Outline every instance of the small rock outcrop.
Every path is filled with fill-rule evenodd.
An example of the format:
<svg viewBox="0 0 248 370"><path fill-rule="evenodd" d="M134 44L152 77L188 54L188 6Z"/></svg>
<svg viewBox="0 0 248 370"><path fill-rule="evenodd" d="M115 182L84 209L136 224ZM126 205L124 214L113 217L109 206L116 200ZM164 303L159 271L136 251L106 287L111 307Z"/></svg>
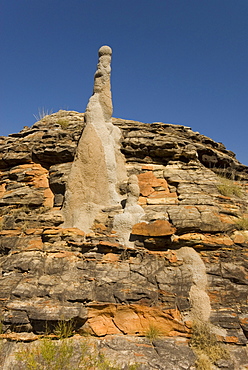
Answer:
<svg viewBox="0 0 248 370"><path fill-rule="evenodd" d="M149 124L112 117L110 74L111 49L106 46L100 48L93 94L84 113L61 111L44 117L31 127L26 127L19 133L0 138L0 294L2 354L1 361L4 370L21 368L15 358L16 350L35 345L48 330L52 332L60 321L73 322L75 352L79 347L85 333L92 346L125 369L130 364L137 364L141 370L160 369L195 369L197 355L189 345L196 321L207 325L227 347L230 357L214 362L215 369L244 370L248 365L247 347L248 335L248 167L238 162L234 155L221 144L184 126L158 122ZM158 336L151 339L152 330Z"/></svg>

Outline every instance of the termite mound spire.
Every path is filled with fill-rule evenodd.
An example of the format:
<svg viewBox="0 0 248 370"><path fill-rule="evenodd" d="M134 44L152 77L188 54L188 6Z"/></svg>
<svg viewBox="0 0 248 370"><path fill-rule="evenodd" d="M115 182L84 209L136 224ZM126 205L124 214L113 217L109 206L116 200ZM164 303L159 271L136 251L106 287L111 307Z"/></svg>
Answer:
<svg viewBox="0 0 248 370"><path fill-rule="evenodd" d="M65 220L64 227L77 227L85 232L89 232L93 224L97 214L106 206L120 205L121 198L118 191L118 186L123 179L126 179L125 160L120 151L119 141L121 136L120 129L112 124L112 114L113 108L112 103L110 78L111 72L111 63L112 49L105 45L100 48L98 53L99 57L97 68L94 78L94 87L93 94L89 100L85 114L86 125L78 145L76 154L67 183L63 212Z"/></svg>

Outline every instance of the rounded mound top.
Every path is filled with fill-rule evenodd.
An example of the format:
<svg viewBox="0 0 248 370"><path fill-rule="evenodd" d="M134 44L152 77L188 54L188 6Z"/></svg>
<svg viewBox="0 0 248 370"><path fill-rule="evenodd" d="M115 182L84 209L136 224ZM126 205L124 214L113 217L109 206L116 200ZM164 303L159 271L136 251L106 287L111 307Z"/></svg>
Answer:
<svg viewBox="0 0 248 370"><path fill-rule="evenodd" d="M98 52L99 56L105 55L108 54L106 55L110 55L112 54L112 50L109 46L105 45L101 47Z"/></svg>

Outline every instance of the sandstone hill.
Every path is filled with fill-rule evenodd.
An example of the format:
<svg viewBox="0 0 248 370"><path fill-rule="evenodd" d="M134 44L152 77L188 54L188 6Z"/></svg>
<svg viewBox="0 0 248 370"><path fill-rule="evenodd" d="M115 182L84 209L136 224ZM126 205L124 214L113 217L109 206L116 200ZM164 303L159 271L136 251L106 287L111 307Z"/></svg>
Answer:
<svg viewBox="0 0 248 370"><path fill-rule="evenodd" d="M111 49L104 47L99 50L99 63L95 78L94 93L90 100L85 113L62 111L46 116L31 127L25 127L21 132L0 138L0 219L1 281L0 285L2 369L20 369L20 365L14 354L23 346L33 346L47 331L51 332L58 322L73 323L75 347L86 334L86 340L111 361L115 361L123 369L150 369L193 369L200 368L199 355L190 344L196 322L206 324L218 341L226 344L228 356L211 362L212 369L247 369L248 307L247 293L248 275L248 168L236 160L235 155L221 144L184 126L156 122L151 124L113 118L109 78L110 70Z"/></svg>

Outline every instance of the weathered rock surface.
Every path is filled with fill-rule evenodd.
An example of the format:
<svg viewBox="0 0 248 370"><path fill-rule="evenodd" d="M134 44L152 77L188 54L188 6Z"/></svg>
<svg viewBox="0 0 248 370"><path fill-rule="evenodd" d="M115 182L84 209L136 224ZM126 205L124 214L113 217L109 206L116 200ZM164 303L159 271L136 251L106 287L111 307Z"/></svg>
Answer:
<svg viewBox="0 0 248 370"><path fill-rule="evenodd" d="M224 145L192 131L189 127L159 123L148 124L113 118L110 85L110 50L105 48L99 54L99 63L95 78L94 93L90 100L86 113L60 111L45 117L31 127L26 127L19 133L0 138L0 302L5 352L13 353L17 348L13 341L33 340L61 320L74 320L76 333L90 334L96 346L111 358L116 358L124 370L127 357L133 363L140 363L141 369L195 369L195 356L188 344L192 331L192 322L197 319L204 322L210 322L220 341L226 342L233 359L215 364L216 368L245 369L248 365L246 350L248 331L247 277L248 269L248 168L237 161L233 153L225 149ZM157 327L161 336L151 344L145 337L150 327ZM15 369L14 356L6 357L4 369ZM230 182L224 183L219 174L231 178Z"/></svg>
<svg viewBox="0 0 248 370"><path fill-rule="evenodd" d="M61 111L45 118L46 122L35 123L35 128L26 128L18 135L2 139L1 152L3 158L7 158L7 143L11 140L12 150L19 150L22 141L38 126L37 135L50 131L51 145L51 155L39 157L33 155L35 144L37 154L44 142L40 139L36 144L30 139L29 151L16 156L16 162L1 161L1 237L0 241L2 274L0 292L4 333L25 332L42 334L48 322L52 324L62 319L75 319L78 334L88 333L100 337L116 335L120 342L123 335L144 336L150 325L158 325L164 337L190 338L191 323L200 312L221 330L223 340L227 343L246 345L248 332L247 279L248 232L239 230L237 219L247 216L247 168L238 163L226 150L209 140L210 150L218 150L219 158L223 155L230 159L230 166L236 162L234 174L239 180L235 180L241 196L223 196L218 189L220 179L212 169L206 167L197 157L182 160L180 149L169 160L166 155L153 157L148 160L146 144L138 153L133 146L132 157L127 153L128 136L133 144L132 132L136 134L136 147L140 146L143 139L148 140L150 146L157 145L154 136L161 135L163 126L165 131L161 147L168 145L166 131L170 128L170 136L185 134L184 140L193 143L194 136L189 129L166 124L155 124L158 134L152 125L120 120L113 120L123 132L122 150L126 157L126 169L128 176L135 176L138 180L139 196L135 186L123 182L119 190L123 200L122 206L105 207L97 216L91 232L87 234L77 228L61 228L64 220L60 210L62 205L71 164L60 157L59 139L62 131L71 141L65 140L66 152L74 153L81 132L84 126L83 114ZM178 353L185 353L168 339L162 339L160 350L155 346L145 347L143 369L187 368ZM142 209L142 220L131 226L130 246L123 245L123 240L114 227L114 220L125 213L126 202ZM75 120L63 129L55 123L62 114L64 120ZM120 346L106 345L111 357L117 355L124 342ZM194 355L190 353L182 355L190 365L194 366ZM125 349L125 355L131 356L132 349ZM206 148L207 143L198 141L198 145ZM193 262L192 258L196 254L200 262ZM245 359L242 351L242 363L248 363ZM236 358L236 370L241 366ZM137 353L137 339L133 339ZM172 346L177 353L173 358ZM184 343L185 351L191 351ZM187 246L187 257L183 252ZM136 130L141 125L143 130ZM77 130L74 122L78 122ZM153 140L149 139L152 132Z"/></svg>
<svg viewBox="0 0 248 370"><path fill-rule="evenodd" d="M76 336L70 342L70 347L72 345L74 352L68 367L75 368L75 362L82 354L82 348L87 344L94 354L97 350L107 360L116 368L127 369L127 365L137 368L137 364L139 364L138 370L165 369L179 370L188 369L194 370L196 368L192 365L196 358L192 350L186 345L185 341L175 340L170 338L166 341L158 339L152 343L145 338L140 338L128 336L128 337L109 336L102 340L87 339ZM8 352L8 358L2 357L2 370L8 370L10 369L15 370L20 369L20 361L17 361L15 354L22 351L26 348L37 346L39 342L33 343L18 343L16 344L8 342L5 340L3 344L3 353ZM85 363L89 366L88 362Z"/></svg>
<svg viewBox="0 0 248 370"><path fill-rule="evenodd" d="M124 157L119 150L119 142L121 135L120 130L112 124L112 103L110 85L110 66L112 50L107 46L102 46L99 50L99 60L96 73L95 72L94 92L87 106L85 116L86 125L78 145L76 156L69 174L63 208L66 227L78 227L84 231L89 232L97 215L104 207L120 205L121 198L118 193L117 188L120 183L121 179L126 178L124 161Z"/></svg>

